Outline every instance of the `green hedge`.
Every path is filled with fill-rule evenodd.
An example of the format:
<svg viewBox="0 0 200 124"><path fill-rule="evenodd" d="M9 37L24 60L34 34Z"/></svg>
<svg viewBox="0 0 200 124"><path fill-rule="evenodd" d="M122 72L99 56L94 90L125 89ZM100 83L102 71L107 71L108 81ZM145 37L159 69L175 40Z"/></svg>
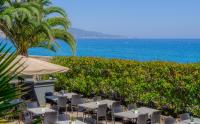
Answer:
<svg viewBox="0 0 200 124"><path fill-rule="evenodd" d="M71 69L68 73L64 74L57 74L55 75L58 80L56 84L56 89L66 89L79 92L88 95L92 93L98 94L102 92L108 96L114 92L118 94L125 99L126 103L140 102L147 103L151 102L155 103L157 108L164 109L165 107L167 113L164 114L171 114L176 115L182 112L188 111L192 113L197 116L200 116L200 64L196 63L194 64L182 64L163 62L140 62L124 60L83 57L54 57L51 61L54 63L62 65L70 68Z"/></svg>

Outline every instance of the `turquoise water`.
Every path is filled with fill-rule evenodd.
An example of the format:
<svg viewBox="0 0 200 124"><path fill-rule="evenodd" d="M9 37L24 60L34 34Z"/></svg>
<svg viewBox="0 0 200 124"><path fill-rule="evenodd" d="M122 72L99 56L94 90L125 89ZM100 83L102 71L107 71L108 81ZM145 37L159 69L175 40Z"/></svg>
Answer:
<svg viewBox="0 0 200 124"><path fill-rule="evenodd" d="M162 61L168 61L184 63L199 62L200 60L200 39L102 39L79 39L81 40L77 40L77 56L92 56L96 57L115 58L142 61L151 61L155 60ZM71 55L71 51L70 50L66 44L60 41L59 42L61 48L55 53L40 48L30 49L29 52L32 55L53 56L67 56Z"/></svg>

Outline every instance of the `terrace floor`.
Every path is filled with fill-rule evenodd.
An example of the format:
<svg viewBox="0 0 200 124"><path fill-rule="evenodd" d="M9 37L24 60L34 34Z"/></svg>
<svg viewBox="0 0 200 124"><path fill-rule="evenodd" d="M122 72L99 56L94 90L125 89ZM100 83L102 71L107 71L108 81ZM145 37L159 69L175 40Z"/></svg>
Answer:
<svg viewBox="0 0 200 124"><path fill-rule="evenodd" d="M123 121L117 120L116 119L115 124L129 124L131 123L125 120ZM14 121L7 124L24 124L21 120L20 122L18 120ZM71 112L66 113L69 114L71 116L76 117L77 115L77 113L75 112L71 113ZM82 121L83 120L82 115L84 115L80 112L79 111L79 116L80 117L76 118ZM113 124L111 120L109 119L108 118L107 124ZM106 124L106 122L104 121L100 121L99 124ZM165 119L161 119L161 123L159 124L164 124L163 120Z"/></svg>

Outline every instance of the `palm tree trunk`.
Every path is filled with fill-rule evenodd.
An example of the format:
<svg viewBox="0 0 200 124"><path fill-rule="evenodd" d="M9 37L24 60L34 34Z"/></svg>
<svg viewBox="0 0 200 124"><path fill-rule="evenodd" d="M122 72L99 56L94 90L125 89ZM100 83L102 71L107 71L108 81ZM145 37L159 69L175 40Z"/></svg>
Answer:
<svg viewBox="0 0 200 124"><path fill-rule="evenodd" d="M16 39L16 41L18 41L16 45L16 49L18 54L23 56L28 57L28 46L29 48L28 43L29 42L25 41ZM20 38L19 37L19 39L20 39Z"/></svg>
<svg viewBox="0 0 200 124"><path fill-rule="evenodd" d="M22 55L26 57L28 57L28 52L26 52L28 51L24 52L21 54L19 55Z"/></svg>
<svg viewBox="0 0 200 124"><path fill-rule="evenodd" d="M23 47L24 48L18 48L17 51L18 54L23 56L28 57L28 49L27 49Z"/></svg>

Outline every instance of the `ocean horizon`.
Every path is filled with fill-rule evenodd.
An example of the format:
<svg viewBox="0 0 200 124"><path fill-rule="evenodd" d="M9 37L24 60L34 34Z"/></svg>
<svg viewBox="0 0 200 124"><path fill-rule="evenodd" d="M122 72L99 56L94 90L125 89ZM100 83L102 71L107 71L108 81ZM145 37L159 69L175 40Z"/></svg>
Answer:
<svg viewBox="0 0 200 124"><path fill-rule="evenodd" d="M200 62L200 39L77 39L77 51L76 56L98 57L109 58L113 58L129 60L142 61L163 61L170 62L187 63ZM50 51L45 49L39 48L33 48L29 49L29 53L30 55L41 56L72 56L71 50L70 49L67 45L67 44L59 40L58 41L60 47L56 53Z"/></svg>

